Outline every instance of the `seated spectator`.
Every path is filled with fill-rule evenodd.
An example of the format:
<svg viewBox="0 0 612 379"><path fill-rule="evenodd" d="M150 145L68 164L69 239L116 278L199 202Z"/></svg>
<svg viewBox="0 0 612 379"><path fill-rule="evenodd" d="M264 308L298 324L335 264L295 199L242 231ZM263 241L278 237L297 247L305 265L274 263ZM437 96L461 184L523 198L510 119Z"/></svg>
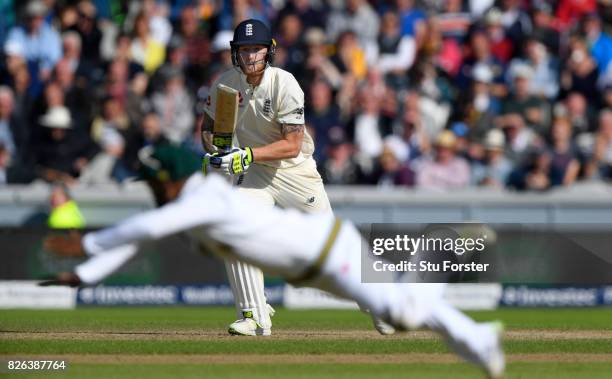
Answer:
<svg viewBox="0 0 612 379"><path fill-rule="evenodd" d="M531 94L531 81L533 77L533 71L531 67L525 64L515 64L509 74L513 83L511 94L505 98L502 104L502 114L519 114L523 116L530 127L542 135L546 135L548 131L547 128L550 110L546 101Z"/></svg>
<svg viewBox="0 0 612 379"><path fill-rule="evenodd" d="M515 113L498 117L495 122L505 133L507 144L507 153L509 158L514 162L521 162L525 156L525 155L533 146L542 146L541 139L531 128L527 126L522 116Z"/></svg>
<svg viewBox="0 0 612 379"><path fill-rule="evenodd" d="M510 38L506 36L506 31L504 27L502 18L503 16L500 10L496 8L492 8L485 16L486 29L490 42L492 55L503 64L507 64L510 60L514 53L515 48L514 43Z"/></svg>
<svg viewBox="0 0 612 379"><path fill-rule="evenodd" d="M72 120L69 110L62 106L52 106L39 120L39 125L43 129L40 135L40 139L35 142L32 151L35 155L35 162L37 166L39 177L50 182L61 181L70 184L75 182L77 178L92 158L97 154L98 150L90 138L73 129Z"/></svg>
<svg viewBox="0 0 612 379"><path fill-rule="evenodd" d="M597 63L600 74L603 74L608 68L612 59L612 36L603 30L600 17L595 11L586 15L583 21L583 29L589 46L591 54Z"/></svg>
<svg viewBox="0 0 612 379"><path fill-rule="evenodd" d="M353 147L348 141L344 135L344 131L339 127L334 127L329 130L329 142L326 146L326 157L320 166L321 174L323 181L326 185L344 185L357 184L360 179L360 173L359 168L354 158Z"/></svg>
<svg viewBox="0 0 612 379"><path fill-rule="evenodd" d="M402 140L395 136L390 136L385 139L383 150L378 160L377 164L373 173L371 182L379 187L406 186L410 186L414 185L414 174L407 163L408 156L408 152Z"/></svg>
<svg viewBox="0 0 612 379"><path fill-rule="evenodd" d="M388 11L383 15L375 51L376 61L375 68L383 74L392 77L394 82L399 81L401 77L405 77L407 70L413 65L416 55L416 45L414 39L409 36L402 36L398 17L395 13Z"/></svg>
<svg viewBox="0 0 612 379"><path fill-rule="evenodd" d="M405 35L413 37L417 43L417 46L421 46L425 38L425 24L427 17L424 11L415 6L415 0L395 0L396 9L400 17L402 35Z"/></svg>
<svg viewBox="0 0 612 379"><path fill-rule="evenodd" d="M567 186L572 184L576 181L580 169L580 165L577 156L577 151L572 140L572 126L568 119L564 118L556 118L553 122L550 135L551 143L551 165L550 182L551 186Z"/></svg>
<svg viewBox="0 0 612 379"><path fill-rule="evenodd" d="M560 35L555 25L556 21L553 14L552 5L545 1L536 1L533 5L533 13L532 17L533 23L533 31L532 36L542 42L553 56L558 56L560 49Z"/></svg>
<svg viewBox="0 0 612 379"><path fill-rule="evenodd" d="M361 80L365 78L367 74L367 64L365 52L358 40L354 32L346 31L340 34L336 42L336 52L334 56L332 56L331 60L341 74L349 74L353 76L358 80Z"/></svg>
<svg viewBox="0 0 612 379"><path fill-rule="evenodd" d="M342 8L333 11L329 17L327 23L327 29L326 34L333 40L340 39L342 34L348 31L352 32L364 50L367 52L376 44L376 40L379 30L379 17L366 0L349 0L342 4Z"/></svg>
<svg viewBox="0 0 612 379"><path fill-rule="evenodd" d="M25 15L26 19L24 25L13 27L10 31L6 41L6 45L15 44L23 47L24 56L28 63L32 77L36 83L46 81L50 76L52 69L61 56L62 52L60 36L56 30L49 24L45 22L44 17L48 13L48 9L44 2L40 0L30 0L26 6Z"/></svg>
<svg viewBox="0 0 612 379"><path fill-rule="evenodd" d="M550 100L556 99L559 89L558 78L559 74L558 67L558 63L555 58L550 56L544 44L534 38L528 38L525 51L526 55L526 59L517 59L513 60L508 71L511 73L515 72L520 65L526 65L531 68L533 75L530 81L530 86L529 90L531 94Z"/></svg>
<svg viewBox="0 0 612 379"><path fill-rule="evenodd" d="M545 191L551 188L551 156L549 151L545 148L536 148L528 153L526 163L511 173L509 180L509 184L511 187L521 191Z"/></svg>
<svg viewBox="0 0 612 379"><path fill-rule="evenodd" d="M468 128L472 137L481 137L489 130L494 119L500 112L501 108L500 102L492 93L492 86L493 74L488 65L479 63L474 66L472 75L473 81L469 91L461 93L455 107L455 114L451 117L456 121L465 123Z"/></svg>
<svg viewBox="0 0 612 379"><path fill-rule="evenodd" d="M10 159L10 155L8 151L5 147L1 141L0 144L0 187L8 183L8 172L10 164L11 164Z"/></svg>
<svg viewBox="0 0 612 379"><path fill-rule="evenodd" d="M581 93L573 92L566 97L562 107L559 108L560 116L567 117L572 125L572 130L576 133L592 132L597 128L592 109L587 100Z"/></svg>
<svg viewBox="0 0 612 379"><path fill-rule="evenodd" d="M305 111L308 116L307 123L309 127L313 129L316 136L315 141L315 148L314 157L317 162L322 162L326 160L326 153L330 130L335 127L340 128L344 134L343 126L340 120L340 115L338 107L334 103L333 95L330 86L325 82L320 80L313 83L310 88L309 95L309 99L306 103L310 107Z"/></svg>
<svg viewBox="0 0 612 379"><path fill-rule="evenodd" d="M358 100L360 105L359 108L360 112L355 116L354 125L354 142L359 154L369 159L373 159L377 157L382 153L383 145L383 137L380 130L380 99L371 94L367 87L360 91Z"/></svg>
<svg viewBox="0 0 612 379"><path fill-rule="evenodd" d="M130 51L132 59L143 66L145 70L148 74L152 74L157 68L163 64L165 57L165 46L153 38L150 32L149 21L145 13L140 13L136 18L134 28L134 38L131 45Z"/></svg>
<svg viewBox="0 0 612 379"><path fill-rule="evenodd" d="M329 57L328 52L327 38L323 30L318 28L311 28L306 31L304 39L307 49L307 54L305 64L297 69L295 73L296 78L302 86L307 86L307 83L312 83L317 80L323 80L329 83L335 89L340 88L343 84L343 79L337 67L332 62Z"/></svg>
<svg viewBox="0 0 612 379"><path fill-rule="evenodd" d="M504 188L509 176L513 169L513 163L504 155L505 143L505 137L503 132L498 129L490 129L486 135L484 140L485 156L484 162L476 162L472 164L472 183L475 185L499 189Z"/></svg>
<svg viewBox="0 0 612 379"><path fill-rule="evenodd" d="M599 127L595 139L595 143L592 156L586 167L585 174L588 177L597 178L601 178L607 181L612 180L612 109L608 108L603 110L600 114L599 121Z"/></svg>
<svg viewBox="0 0 612 379"><path fill-rule="evenodd" d="M157 92L152 95L152 100L153 109L160 115L162 128L164 136L169 140L175 143L181 143L187 139L193 129L195 120L193 100L188 93L184 84L184 78L181 72L172 68L166 74L164 88L163 92Z"/></svg>
<svg viewBox="0 0 612 379"><path fill-rule="evenodd" d="M455 151L456 143L456 137L450 130L445 130L439 133L434 143L434 152L433 156L420 159L415 164L413 169L416 174L416 185L421 188L439 190L445 190L464 187L470 183L470 169L468 163L462 158L457 156Z"/></svg>
<svg viewBox="0 0 612 379"><path fill-rule="evenodd" d="M583 95L591 103L596 105L599 100L599 94L597 86L598 75L597 64L590 54L585 40L576 36L571 38L569 56L565 61L565 68L562 72L560 78L561 87L563 91L562 96L568 93L577 92Z"/></svg>

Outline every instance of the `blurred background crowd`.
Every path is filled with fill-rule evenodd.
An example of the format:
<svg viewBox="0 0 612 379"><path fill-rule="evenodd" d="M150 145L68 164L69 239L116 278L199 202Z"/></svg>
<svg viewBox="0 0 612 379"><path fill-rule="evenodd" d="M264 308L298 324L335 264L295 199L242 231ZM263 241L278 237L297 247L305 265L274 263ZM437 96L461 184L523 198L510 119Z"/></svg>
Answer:
<svg viewBox="0 0 612 379"><path fill-rule="evenodd" d="M443 190L475 186L541 191L582 181L609 181L612 177L612 1L608 0L422 0L232 0L168 0L122 1L0 0L0 184L38 181L92 184L128 181L138 170L138 152L141 147L166 141L183 144L202 154L197 123L209 85L220 73L232 67L229 50L233 26L247 18L258 18L270 25L278 45L274 65L294 73L306 95L306 124L316 143L315 159L326 184L404 186Z"/></svg>

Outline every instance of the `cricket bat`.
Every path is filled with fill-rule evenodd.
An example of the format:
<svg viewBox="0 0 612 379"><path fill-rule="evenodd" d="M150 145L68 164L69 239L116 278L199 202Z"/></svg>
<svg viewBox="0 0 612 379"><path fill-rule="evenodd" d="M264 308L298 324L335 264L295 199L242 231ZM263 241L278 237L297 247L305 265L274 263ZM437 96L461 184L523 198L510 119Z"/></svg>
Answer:
<svg viewBox="0 0 612 379"><path fill-rule="evenodd" d="M216 88L217 93L215 115L213 130L213 144L222 152L227 152L231 150L232 146L232 141L237 120L238 112L239 92L233 88L220 84Z"/></svg>

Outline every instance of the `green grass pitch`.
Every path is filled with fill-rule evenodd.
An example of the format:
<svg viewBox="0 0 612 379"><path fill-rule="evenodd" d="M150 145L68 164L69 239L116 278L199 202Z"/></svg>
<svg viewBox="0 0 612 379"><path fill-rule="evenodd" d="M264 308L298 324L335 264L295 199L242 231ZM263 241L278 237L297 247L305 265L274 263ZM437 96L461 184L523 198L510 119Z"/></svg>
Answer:
<svg viewBox="0 0 612 379"><path fill-rule="evenodd" d="M0 377L33 378L86 378L90 379L125 378L135 379L180 378L377 378L482 378L478 369L455 358L438 338L427 332L416 332L388 337L379 336L372 328L368 317L356 311L324 310L295 310L279 309L274 320L274 336L258 338L229 337L224 330L234 317L233 309L184 307L158 308L82 308L66 311L2 310L0 316ZM612 378L612 308L587 309L507 309L483 312L469 312L478 321L501 319L507 327L505 346L509 362L506 378ZM12 358L65 360L69 367L65 372L8 372L5 361Z"/></svg>

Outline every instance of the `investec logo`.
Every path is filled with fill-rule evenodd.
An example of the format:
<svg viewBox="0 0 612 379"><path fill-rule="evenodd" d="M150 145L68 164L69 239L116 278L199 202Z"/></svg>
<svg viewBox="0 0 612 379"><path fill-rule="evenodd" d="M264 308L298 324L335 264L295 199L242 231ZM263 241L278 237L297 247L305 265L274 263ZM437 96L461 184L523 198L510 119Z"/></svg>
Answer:
<svg viewBox="0 0 612 379"><path fill-rule="evenodd" d="M253 34L253 25L249 23L249 24L246 25L246 36L252 36Z"/></svg>

